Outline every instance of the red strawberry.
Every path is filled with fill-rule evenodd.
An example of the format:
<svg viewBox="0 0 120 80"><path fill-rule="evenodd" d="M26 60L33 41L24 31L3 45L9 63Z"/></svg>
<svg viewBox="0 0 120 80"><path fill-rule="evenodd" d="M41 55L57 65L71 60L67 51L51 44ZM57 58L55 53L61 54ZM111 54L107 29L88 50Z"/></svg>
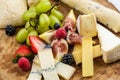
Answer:
<svg viewBox="0 0 120 80"><path fill-rule="evenodd" d="M31 66L31 65L28 59L24 57L23 57L19 59L18 62L18 66L24 71L30 70Z"/></svg>
<svg viewBox="0 0 120 80"><path fill-rule="evenodd" d="M35 53L39 52L37 51L42 49L45 48L46 44L37 36L31 36L29 37L30 41L31 47L34 53Z"/></svg>
<svg viewBox="0 0 120 80"><path fill-rule="evenodd" d="M23 45L19 47L16 51L14 55L14 57L15 59L17 55L22 56L20 57L28 55L32 53L32 51L27 45Z"/></svg>
<svg viewBox="0 0 120 80"><path fill-rule="evenodd" d="M31 62L33 60L34 56L35 55L31 53L33 53L31 49L32 48L27 47L29 46L23 45L19 47L16 51L14 55L14 58L12 62L15 63L19 62L18 61L21 57L25 57L29 59Z"/></svg>

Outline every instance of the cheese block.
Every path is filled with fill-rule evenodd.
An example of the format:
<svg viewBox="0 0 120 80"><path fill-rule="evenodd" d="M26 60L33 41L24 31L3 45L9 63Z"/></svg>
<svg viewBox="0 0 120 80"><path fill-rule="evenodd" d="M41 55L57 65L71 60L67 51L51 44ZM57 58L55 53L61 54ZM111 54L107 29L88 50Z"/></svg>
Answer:
<svg viewBox="0 0 120 80"><path fill-rule="evenodd" d="M97 27L98 32L98 36L101 46L103 57L104 62L106 63L110 63L120 59L120 38L119 38L111 32L102 26L98 24Z"/></svg>
<svg viewBox="0 0 120 80"><path fill-rule="evenodd" d="M44 80L59 80L59 78L56 71L55 66L54 60L52 52L52 50L50 47L49 49L45 49L41 50L38 51L38 55L41 67L43 76L44 78Z"/></svg>
<svg viewBox="0 0 120 80"><path fill-rule="evenodd" d="M111 29L115 32L118 33L116 32L120 32L120 13L117 12L111 9L99 4L100 3L97 3L92 0L61 0L62 2L68 5L73 8L74 8L80 12L86 14L88 14L92 12L95 13L96 17L99 22L103 24L110 29Z"/></svg>
<svg viewBox="0 0 120 80"><path fill-rule="evenodd" d="M38 65L34 63L32 64L32 68L27 80L41 80L42 78L42 74L41 76L40 69L41 71L40 65Z"/></svg>
<svg viewBox="0 0 120 80"><path fill-rule="evenodd" d="M69 80L72 76L76 70L74 67L68 65L63 63L56 60L55 61L55 67L58 75L59 75L66 80ZM37 55L36 57L37 58L33 60L34 63L38 65L40 65L39 59Z"/></svg>
<svg viewBox="0 0 120 80"><path fill-rule="evenodd" d="M97 36L97 32L96 25L97 21L96 23L96 18L94 13L90 13L92 14L82 15L80 15L80 25L77 27L80 27L80 33L79 34L83 36L93 37Z"/></svg>
<svg viewBox="0 0 120 80"><path fill-rule="evenodd" d="M95 75L94 74L93 60L93 51L92 42L92 38L88 37L83 37L82 40L82 73L83 77L87 77Z"/></svg>
<svg viewBox="0 0 120 80"><path fill-rule="evenodd" d="M76 44L75 43L74 48L72 53L75 61L77 65L82 62L82 45L80 44ZM102 56L100 45L97 45L93 46L93 58L96 58Z"/></svg>

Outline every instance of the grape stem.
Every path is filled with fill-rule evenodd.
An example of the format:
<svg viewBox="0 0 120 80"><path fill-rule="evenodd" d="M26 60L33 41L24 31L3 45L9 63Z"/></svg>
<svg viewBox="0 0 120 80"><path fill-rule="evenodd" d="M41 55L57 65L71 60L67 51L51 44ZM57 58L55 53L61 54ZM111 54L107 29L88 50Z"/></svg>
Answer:
<svg viewBox="0 0 120 80"><path fill-rule="evenodd" d="M49 16L51 12L51 11L54 7L59 5L59 3L55 4L54 4L51 9L50 9L46 12Z"/></svg>

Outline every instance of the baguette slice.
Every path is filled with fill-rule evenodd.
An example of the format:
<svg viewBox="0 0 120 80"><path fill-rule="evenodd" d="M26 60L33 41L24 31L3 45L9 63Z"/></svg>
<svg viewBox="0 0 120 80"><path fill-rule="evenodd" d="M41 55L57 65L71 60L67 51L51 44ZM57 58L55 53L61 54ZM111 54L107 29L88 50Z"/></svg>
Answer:
<svg viewBox="0 0 120 80"><path fill-rule="evenodd" d="M97 3L91 0L61 0L62 2L70 6L70 7L74 8L80 12L86 14L91 13L91 12L95 13L96 16L98 21L103 24L110 29L117 33L118 32L120 32L120 13L117 12L111 9Z"/></svg>
<svg viewBox="0 0 120 80"><path fill-rule="evenodd" d="M97 23L98 36L101 46L103 57L104 62L106 63L110 63L120 59L120 38L119 38L116 36L111 32L105 28L98 24Z"/></svg>

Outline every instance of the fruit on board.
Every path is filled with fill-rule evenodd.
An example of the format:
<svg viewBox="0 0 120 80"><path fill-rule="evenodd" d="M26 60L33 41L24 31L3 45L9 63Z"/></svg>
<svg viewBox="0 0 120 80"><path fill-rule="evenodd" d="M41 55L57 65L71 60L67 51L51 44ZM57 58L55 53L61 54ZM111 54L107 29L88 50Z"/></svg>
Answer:
<svg viewBox="0 0 120 80"><path fill-rule="evenodd" d="M16 30L14 26L10 25L8 25L5 27L5 31L8 36L13 36L14 35Z"/></svg>
<svg viewBox="0 0 120 80"><path fill-rule="evenodd" d="M65 29L64 28L60 28L56 31L55 36L55 37L59 39L64 38L66 38L67 33Z"/></svg>
<svg viewBox="0 0 120 80"><path fill-rule="evenodd" d="M50 44L55 37L54 35L56 31L54 30L50 30L48 31L47 31L39 35L40 39L44 40L47 44Z"/></svg>
<svg viewBox="0 0 120 80"><path fill-rule="evenodd" d="M28 35L26 39L26 43L29 47L30 45L29 36L38 36L38 32L36 30L32 30ZM33 27L32 26L32 28L33 28Z"/></svg>
<svg viewBox="0 0 120 80"><path fill-rule="evenodd" d="M75 32L73 31L68 31L67 36L67 42L71 45L76 44L80 44L82 40L81 41L82 37L83 36L81 36Z"/></svg>
<svg viewBox="0 0 120 80"><path fill-rule="evenodd" d="M27 58L23 57L19 59L18 62L18 66L24 71L26 71L30 70L31 66L30 62Z"/></svg>
<svg viewBox="0 0 120 80"><path fill-rule="evenodd" d="M17 63L18 61L21 57L25 57L29 59L30 60L32 60L34 57L35 56L31 53L33 53L31 49L31 48L26 45L21 45L16 51L14 54L14 56L13 63Z"/></svg>
<svg viewBox="0 0 120 80"><path fill-rule="evenodd" d="M66 64L71 65L76 62L74 60L74 59L72 54L64 54L64 56L62 58L61 62L65 63Z"/></svg>
<svg viewBox="0 0 120 80"><path fill-rule="evenodd" d="M51 45L53 53L53 54L55 58L56 59L60 61L61 61L62 58L64 54L67 54L68 50L68 44L65 39L56 39L52 41Z"/></svg>
<svg viewBox="0 0 120 80"><path fill-rule="evenodd" d="M64 28L68 31L69 30L76 31L76 25L75 27L76 21L75 15L73 11L74 10L71 10L66 17L62 24L63 28Z"/></svg>
<svg viewBox="0 0 120 80"><path fill-rule="evenodd" d="M43 49L46 45L44 41L43 41L37 36L29 36L30 44L33 51L33 52L37 54L38 50L39 50Z"/></svg>
<svg viewBox="0 0 120 80"><path fill-rule="evenodd" d="M16 40L19 42L25 42L26 38L27 38L28 32L25 28L23 28L19 30L16 36Z"/></svg>

